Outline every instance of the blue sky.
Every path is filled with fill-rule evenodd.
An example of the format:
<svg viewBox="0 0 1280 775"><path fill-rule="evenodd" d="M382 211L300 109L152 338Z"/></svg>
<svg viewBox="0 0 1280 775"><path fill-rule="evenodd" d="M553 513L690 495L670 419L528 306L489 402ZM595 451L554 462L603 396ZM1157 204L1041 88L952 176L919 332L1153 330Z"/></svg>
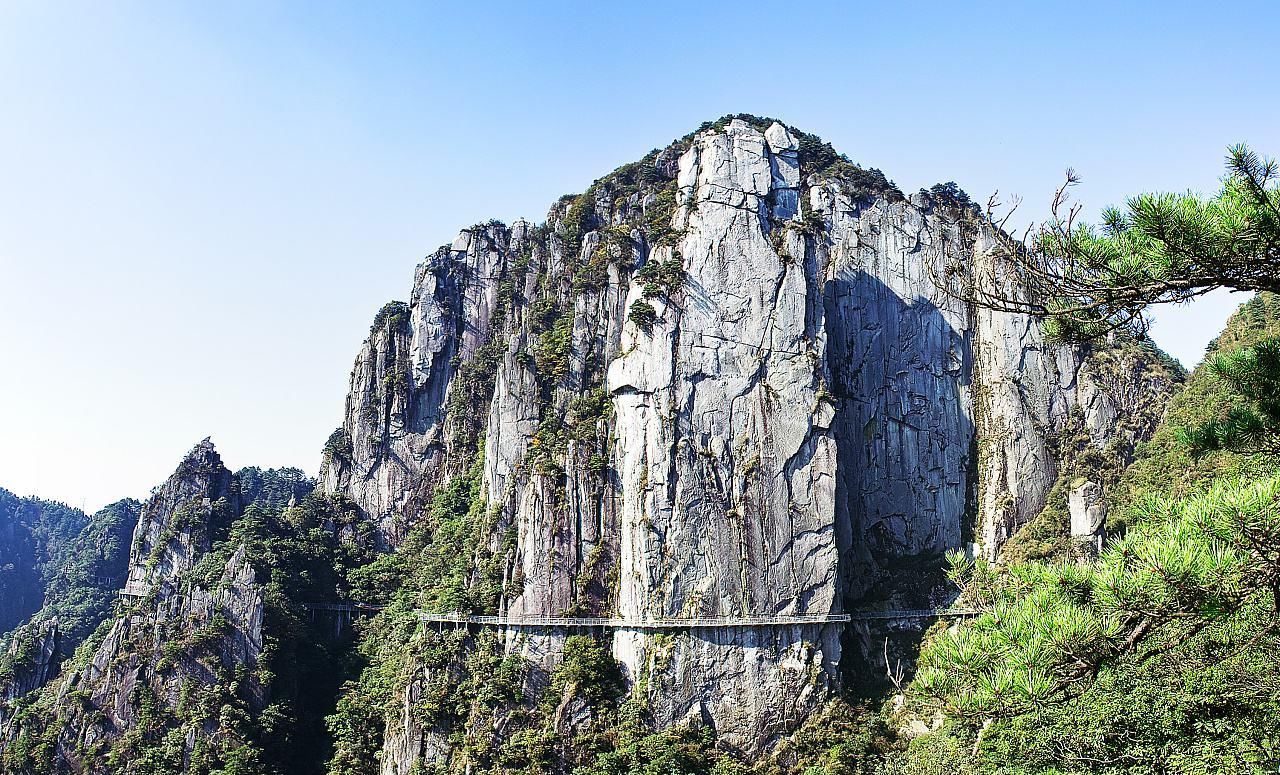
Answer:
<svg viewBox="0 0 1280 775"><path fill-rule="evenodd" d="M1027 218L1040 215L1067 165L1083 174L1077 196L1091 212L1147 189L1213 191L1227 144L1245 140L1261 151L1280 155L1280 71L1266 35L1280 27L1280 7L1273 3L780 3L776 2L506 3L32 2L0 2L0 420L0 486L93 508L121 496L143 496L198 439L212 435L229 465L318 467L320 446L340 418L350 364L375 310L386 300L407 297L414 263L468 224L493 218L541 220L554 199L721 114L743 112L774 116L825 138L856 161L881 168L906 191L953 179L981 201L993 191L1022 194ZM1239 299L1223 297L1159 313L1155 339L1190 366Z"/></svg>

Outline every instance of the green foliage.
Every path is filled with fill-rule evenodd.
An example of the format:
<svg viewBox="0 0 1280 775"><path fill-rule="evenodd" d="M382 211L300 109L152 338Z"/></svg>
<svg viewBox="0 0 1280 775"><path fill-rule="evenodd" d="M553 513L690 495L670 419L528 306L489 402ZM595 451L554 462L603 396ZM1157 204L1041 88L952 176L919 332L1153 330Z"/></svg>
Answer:
<svg viewBox="0 0 1280 775"><path fill-rule="evenodd" d="M936 632L925 644L910 694L921 707L943 707L955 721L913 742L901 756L902 772L949 772L968 765L978 772L1131 774L1273 771L1280 762L1280 688L1273 671L1280 646L1274 624L1280 582L1280 498L1274 454L1241 455L1224 442L1215 450L1189 448L1192 434L1177 431L1229 418L1232 408L1251 404L1243 396L1266 400L1269 367L1255 348L1280 334L1280 303L1266 292L1245 304L1210 348L1211 358L1173 399L1160 429L1110 490L1114 530L1129 532L1105 549L1095 565L1016 563L1004 568L953 558L967 603L989 612L951 632Z"/></svg>
<svg viewBox="0 0 1280 775"><path fill-rule="evenodd" d="M1273 670L1280 651L1271 623L1275 612L1266 604L1250 604L1234 616L1200 627L1195 623L1173 622L1139 649L1103 667L1087 689L1065 702L1044 704L1006 719L994 719L982 732L974 757L975 731L952 726L912 742L906 759L917 766L903 772L927 772L924 762L941 758L974 768L970 771L1029 775L1044 772L1143 775L1274 771L1280 759L1280 685Z"/></svg>
<svg viewBox="0 0 1280 775"><path fill-rule="evenodd" d="M316 481L297 468L262 469L255 466L241 468L235 475L239 483L242 503L252 504L270 513L279 513L289 506L301 501L312 492L316 485Z"/></svg>
<svg viewBox="0 0 1280 775"><path fill-rule="evenodd" d="M772 753L755 763L750 771L756 775L882 775L888 755L898 746L894 735L879 712L868 704L852 704L840 698L833 698L789 736L783 739Z"/></svg>
<svg viewBox="0 0 1280 775"><path fill-rule="evenodd" d="M968 211L976 208L968 194L953 181L936 184L926 192L935 204L961 211Z"/></svg>
<svg viewBox="0 0 1280 775"><path fill-rule="evenodd" d="M216 593L240 582L225 572L238 552L249 564L264 601L259 658L254 663L242 662L239 645L247 636L229 610L217 605L209 612L194 606L181 617L157 615L155 597L130 603L125 616L107 619L121 583L130 530L137 518L138 503L122 501L96 516L78 540L85 565L69 564L64 570L68 589L83 588L84 567L98 568L103 561L118 562L120 578L108 581L80 628L103 622L66 663L60 681L16 702L20 745L4 751L3 771L50 773L63 770L68 757L127 774L251 772L260 773L311 772L327 754L322 720L336 695L346 643L332 636L332 623L313 618L305 603L338 599L346 595L345 575L368 557L352 545L338 544L333 528L349 518L338 513L342 500L310 492L313 482L296 469L247 469L237 473L239 495L249 504L242 514L220 512L229 506L221 499L210 512L191 504L174 504L170 523L197 534L209 527L202 522L228 522L192 570L170 581L184 594L198 587ZM133 691L126 701L135 720L117 734L100 702L116 702L114 694L102 692L103 682L125 672L137 675ZM70 624L78 613L67 604L81 599L59 593L42 612ZM105 676L88 668L91 659L111 661Z"/></svg>
<svg viewBox="0 0 1280 775"><path fill-rule="evenodd" d="M657 311L649 300L658 297L669 299L679 293L685 280L685 275L682 259L679 253L673 251L672 257L665 260L652 259L644 264L634 276L635 281L643 283L643 298L634 300L628 311L628 320L645 333L649 333L657 319Z"/></svg>
<svg viewBox="0 0 1280 775"><path fill-rule="evenodd" d="M0 488L0 634L6 633L38 610L44 596L46 586L66 560L64 556L74 538L84 527L88 521L83 512L60 503L33 498L20 498Z"/></svg>
<svg viewBox="0 0 1280 775"><path fill-rule="evenodd" d="M1124 208L1107 208L1097 226L1075 222L1076 209L1063 213L1065 186L1056 199L1053 216L1027 249L1010 241L1005 252L1023 283L1011 292L998 289L978 290L974 299L980 303L1046 315L1054 321L1049 332L1059 340L1091 338L1110 330L1140 324L1147 305L1185 301L1218 287L1255 291L1280 291L1280 188L1275 161L1261 159L1243 145L1229 149L1226 180L1217 195L1206 198L1193 193L1147 193L1131 198ZM1073 172L1069 174L1067 186L1077 182Z"/></svg>
<svg viewBox="0 0 1280 775"><path fill-rule="evenodd" d="M666 260L651 260L645 263L636 273L634 279L645 284L643 294L645 299L661 296L670 298L679 292L685 280L685 273L681 257L678 252L673 252L672 257Z"/></svg>
<svg viewBox="0 0 1280 775"><path fill-rule="evenodd" d="M562 309L549 302L548 307L535 321L534 330L539 334L533 349L534 361L540 385L547 390L561 383L569 372L574 316L572 309Z"/></svg>
<svg viewBox="0 0 1280 775"><path fill-rule="evenodd" d="M601 182L597 181L582 194L573 198L564 218L563 225L564 244L567 255L577 257L581 250L583 237L591 230L595 222L595 214L596 198L601 189Z"/></svg>
<svg viewBox="0 0 1280 775"><path fill-rule="evenodd" d="M1079 378L1090 381L1116 402L1117 411L1109 442L1099 447L1090 431L1083 410L1071 410L1055 432L1046 437L1046 451L1056 463L1057 474L1041 512L1011 536L1001 549L1002 558L1010 562L1082 555L1080 544L1070 536L1069 493L1084 481L1098 483L1108 495L1113 494L1140 450L1136 439L1147 437L1159 428L1158 421L1165 408L1164 399L1187 379L1183 367L1148 341L1131 339L1117 334L1108 345L1082 347L1086 359ZM1109 498L1117 518L1126 510L1113 498Z"/></svg>
<svg viewBox="0 0 1280 775"><path fill-rule="evenodd" d="M611 420L613 416L613 404L606 389L599 388L573 398L569 403L565 415L565 425L571 438L581 441L592 441L597 435L597 424L602 420Z"/></svg>
<svg viewBox="0 0 1280 775"><path fill-rule="evenodd" d="M395 333L400 332L407 327L409 320L409 307L406 303L399 301L390 301L379 309L370 328L370 336L380 332Z"/></svg>
<svg viewBox="0 0 1280 775"><path fill-rule="evenodd" d="M352 441L345 428L339 427L330 434L323 448L323 455L327 460L342 461L350 461L354 450Z"/></svg>
<svg viewBox="0 0 1280 775"><path fill-rule="evenodd" d="M840 161L848 162L847 158L835 151L831 144L814 135L796 131L798 138L798 155L800 164L804 172L810 174L820 173Z"/></svg>
<svg viewBox="0 0 1280 775"><path fill-rule="evenodd" d="M500 285L506 288L499 293L499 304L490 317L490 336L466 361L456 356L452 363L457 370L452 381L447 410L448 436L461 449L472 449L478 442L482 432L483 412L479 409L487 404L493 392L498 367L507 351L508 344L500 334L514 301L514 284L507 277Z"/></svg>
<svg viewBox="0 0 1280 775"><path fill-rule="evenodd" d="M612 227L603 231L601 241L584 261L580 262L573 271L572 290L577 294L597 292L607 287L609 277L608 268L610 264L616 264L624 268L630 267L636 247L631 238L626 227Z"/></svg>
<svg viewBox="0 0 1280 775"><path fill-rule="evenodd" d="M957 630L937 634L923 649L912 690L917 696L960 716L984 718L1014 716L1079 693L1101 669L1173 623L1209 623L1231 617L1260 595L1280 606L1280 477L1257 482L1219 482L1202 495L1173 503L1152 497L1145 502L1142 520L1127 536L1104 549L1096 565L1030 563L1010 566L1000 575L983 568L983 577L967 595L988 612Z"/></svg>
<svg viewBox="0 0 1280 775"><path fill-rule="evenodd" d="M34 669L38 642L56 622L56 648L52 656L53 670L109 616L125 577L130 535L137 518L140 505L137 501L125 500L111 504L93 515L77 534L61 545L43 570L47 579L42 607L29 621L0 640L0 680L12 679Z"/></svg>
<svg viewBox="0 0 1280 775"><path fill-rule="evenodd" d="M628 320L645 333L651 332L653 326L657 319L657 312L651 303L642 299L636 299L629 308L628 316Z"/></svg>
<svg viewBox="0 0 1280 775"><path fill-rule="evenodd" d="M884 775L977 775L981 772L973 756L973 735L952 725L938 732L911 739L905 751L892 753L887 757Z"/></svg>
<svg viewBox="0 0 1280 775"><path fill-rule="evenodd" d="M554 672L545 697L548 702L558 702L566 690L572 690L589 704L594 706L621 696L625 691L626 686L618 664L606 646L594 638L583 636L570 636L565 639L562 660Z"/></svg>
<svg viewBox="0 0 1280 775"><path fill-rule="evenodd" d="M710 735L705 731L681 727L660 733L645 736L600 755L591 764L576 769L572 775L670 775L677 772L683 775L709 775L726 771L715 767L721 756L714 751Z"/></svg>
<svg viewBox="0 0 1280 775"><path fill-rule="evenodd" d="M891 202L900 202L906 200L900 189L877 168L865 168L844 159L836 162L822 172L822 177L838 182L843 190L856 202L864 204L879 196Z"/></svg>
<svg viewBox="0 0 1280 775"><path fill-rule="evenodd" d="M1181 430L1180 439L1189 446L1193 457L1224 450L1243 454L1280 453L1280 339L1268 339L1254 346L1226 353L1216 353L1207 360L1207 369L1230 389L1241 401L1232 405L1220 416Z"/></svg>
<svg viewBox="0 0 1280 775"><path fill-rule="evenodd" d="M1275 455L1240 455L1227 450L1193 456L1180 429L1197 427L1224 415L1241 401L1228 383L1219 378L1203 363L1188 379L1183 389L1173 397L1166 410L1164 420L1149 441L1137 446L1134 461L1110 490L1108 499L1111 503L1108 530L1120 530L1134 519L1133 506L1149 494L1159 493L1171 498L1181 498L1198 491L1215 479L1244 476L1251 477L1265 476L1274 470L1279 457ZM1241 307L1229 321L1223 332L1210 347L1210 355L1228 354L1280 335L1280 298L1264 292Z"/></svg>
<svg viewBox="0 0 1280 775"><path fill-rule="evenodd" d="M1052 305L1050 310L1055 313L1043 320L1042 329L1046 342L1053 344L1071 344L1095 340L1105 335L1110 327L1106 320L1090 314L1073 314L1065 312L1057 312Z"/></svg>
<svg viewBox="0 0 1280 775"><path fill-rule="evenodd" d="M436 488L426 520L412 531L401 548L350 574L354 588L374 600L385 601L386 609L363 624L358 650L362 664L358 680L348 681L340 690L336 708L326 721L335 746L328 771L335 774L377 773L375 753L380 749L386 715L392 711L403 688L417 667L432 669L437 678L425 689L418 710L421 723L448 726L464 716L477 687L459 680L466 631L441 632L422 628L415 611L488 613L496 610L502 579L501 556L492 551L484 539L495 531L480 487L484 452L481 444L469 469ZM479 682L491 678L491 669L475 677Z"/></svg>
<svg viewBox="0 0 1280 775"><path fill-rule="evenodd" d="M410 573L399 596L411 595L416 606L428 611L482 613L494 610L500 590L494 583L492 575L484 579L473 579L473 566L490 527L488 510L481 492L482 482L483 450L482 446L469 469L464 474L453 477L437 489L433 497L427 524L412 532L399 552L412 559Z"/></svg>

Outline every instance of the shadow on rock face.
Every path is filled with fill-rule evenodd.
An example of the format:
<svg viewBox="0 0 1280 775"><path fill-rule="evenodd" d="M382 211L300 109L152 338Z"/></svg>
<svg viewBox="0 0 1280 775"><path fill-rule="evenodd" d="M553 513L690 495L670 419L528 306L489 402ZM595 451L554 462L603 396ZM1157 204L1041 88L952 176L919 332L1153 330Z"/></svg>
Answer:
<svg viewBox="0 0 1280 775"><path fill-rule="evenodd" d="M832 389L838 407L833 427L837 441L836 527L841 557L842 596L846 608L852 608L892 572L934 563L945 550L961 545L972 494L974 434L971 387L973 380L972 335L966 330L964 309L944 309L925 297L908 298L861 269L844 268L824 288Z"/></svg>

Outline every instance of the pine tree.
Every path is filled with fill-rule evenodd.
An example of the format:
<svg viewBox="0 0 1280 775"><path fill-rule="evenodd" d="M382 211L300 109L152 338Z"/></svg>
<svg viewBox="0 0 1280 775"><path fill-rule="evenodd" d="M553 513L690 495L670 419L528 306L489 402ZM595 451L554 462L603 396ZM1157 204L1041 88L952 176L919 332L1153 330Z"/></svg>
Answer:
<svg viewBox="0 0 1280 775"><path fill-rule="evenodd" d="M1078 222L1079 206L1068 206L1068 189L1080 180L1072 170L1055 196L1050 220L1022 241L1003 236L997 248L999 260L974 276L952 278L952 292L985 307L1045 317L1047 334L1059 340L1080 340L1098 337L1116 328L1134 328L1145 333L1144 311L1152 304L1184 302L1221 287L1244 291L1280 291L1280 170L1274 160L1261 158L1242 144L1229 149L1226 178L1218 194L1208 199L1192 193L1148 193L1129 199L1124 209L1108 208L1097 226ZM1005 282L1010 275L1019 278L1018 284Z"/></svg>
<svg viewBox="0 0 1280 775"><path fill-rule="evenodd" d="M959 627L934 634L923 646L911 691L916 700L962 718L985 719L1015 716L1077 695L1087 689L1102 668L1176 627L1183 638L1213 623L1231 619L1252 604L1280 612L1280 477L1256 482L1220 481L1200 495L1180 501L1151 496L1140 507L1139 525L1103 551L1095 565L1032 562L1000 568L951 557L963 587L962 602L985 613Z"/></svg>
<svg viewBox="0 0 1280 775"><path fill-rule="evenodd" d="M1222 417L1182 430L1179 438L1190 447L1193 456L1215 451L1227 451L1246 454L1265 453L1280 453L1280 339L1270 339L1249 348L1212 356L1205 365L1219 378L1227 383L1243 402L1230 408Z"/></svg>

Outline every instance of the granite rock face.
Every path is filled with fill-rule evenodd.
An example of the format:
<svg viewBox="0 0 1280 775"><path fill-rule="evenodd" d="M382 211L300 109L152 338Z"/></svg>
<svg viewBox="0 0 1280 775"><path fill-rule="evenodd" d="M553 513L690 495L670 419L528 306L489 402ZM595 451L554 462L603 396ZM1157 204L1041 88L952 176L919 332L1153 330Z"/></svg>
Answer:
<svg viewBox="0 0 1280 775"><path fill-rule="evenodd" d="M765 135L744 124L731 124L724 131L699 136L680 160L675 224L684 234L675 246L654 248L648 261L683 263L681 299L658 303L657 318L648 331L633 323L623 328L620 354L610 363L607 386L616 416L612 465L619 477L619 584L615 606L623 618L829 613L840 609L835 515L837 438L831 427L837 411L830 391L822 269L798 231L775 225L795 217L795 139L778 124ZM805 708L838 652L834 627L723 631L682 639L663 659L670 667L649 696L658 717L671 722L692 714L713 718L729 744L753 751L777 731L788 702ZM633 676L652 666L653 639L639 631L622 631L615 637L615 654ZM632 283L626 305L644 304L645 285Z"/></svg>
<svg viewBox="0 0 1280 775"><path fill-rule="evenodd" d="M144 594L156 588L163 594L173 593L172 584L185 573L221 538L240 509L238 485L222 462L210 440L206 438L189 452L173 475L157 488L142 510L134 533L126 589Z"/></svg>
<svg viewBox="0 0 1280 775"><path fill-rule="evenodd" d="M1082 481L1071 489L1068 498L1068 504L1072 538L1088 552L1088 556L1096 556L1101 549L1105 536L1104 526L1106 521L1108 510L1103 488L1098 482Z"/></svg>
<svg viewBox="0 0 1280 775"><path fill-rule="evenodd" d="M475 359L480 346L489 338L491 319L498 304L498 278L503 275L514 252L518 252L529 226L521 223L510 229L495 224L463 232L452 245L441 249L418 268L410 303L388 303L378 315L353 369L342 426L335 433L342 443L327 450L320 478L328 492L343 492L357 505L374 528L374 545L384 549L398 547L421 509L424 494L429 495L447 467L449 442L445 433L446 403L460 366Z"/></svg>
<svg viewBox="0 0 1280 775"><path fill-rule="evenodd" d="M20 648L30 652L11 678L0 684L0 728L5 729L9 709L13 701L41 687L55 676L57 665L56 657L59 651L60 633L56 619L29 623L20 627L10 640L8 657L17 657Z"/></svg>
<svg viewBox="0 0 1280 775"><path fill-rule="evenodd" d="M1024 316L977 310L976 330L979 341L977 370L982 391L976 403L977 438L986 453L979 458L979 539L986 557L996 559L1003 544L1042 509L1055 482L1072 474L1063 468L1064 456L1054 450L1062 436L1080 435L1091 450L1115 450L1120 466L1131 462L1134 445L1152 436L1178 383L1152 352L1126 346L1097 347L1087 352L1045 342L1038 323ZM985 250L977 260L987 260Z"/></svg>
<svg viewBox="0 0 1280 775"><path fill-rule="evenodd" d="M943 194L902 195L882 178L815 150L814 138L783 126L734 119L690 136L556 204L544 226L487 224L469 229L418 267L410 303L385 307L356 361L339 442L326 457L324 484L358 504L385 548L400 546L442 485L478 465L488 529L481 553L501 589L495 607L510 614L608 615L628 618L841 613L876 599L892 605L903 562L926 562L966 542L994 558L1005 540L1039 513L1060 473L1054 439L1072 423L1082 424L1097 448L1152 432L1172 385L1161 385L1133 404L1125 371L1094 368L1097 352L1045 343L1037 323L1023 316L971 309L941 287L989 258L993 230L968 203ZM768 748L841 681L842 631L838 624L686 631L662 637L626 628L611 634L613 652L659 728L689 721L714 727L722 744L753 754ZM425 666L405 687L404 712L388 716L381 770L405 774L421 759L445 763L452 755L448 739L412 719L413 695L433 679ZM505 648L549 671L558 659L557 637L510 631Z"/></svg>

